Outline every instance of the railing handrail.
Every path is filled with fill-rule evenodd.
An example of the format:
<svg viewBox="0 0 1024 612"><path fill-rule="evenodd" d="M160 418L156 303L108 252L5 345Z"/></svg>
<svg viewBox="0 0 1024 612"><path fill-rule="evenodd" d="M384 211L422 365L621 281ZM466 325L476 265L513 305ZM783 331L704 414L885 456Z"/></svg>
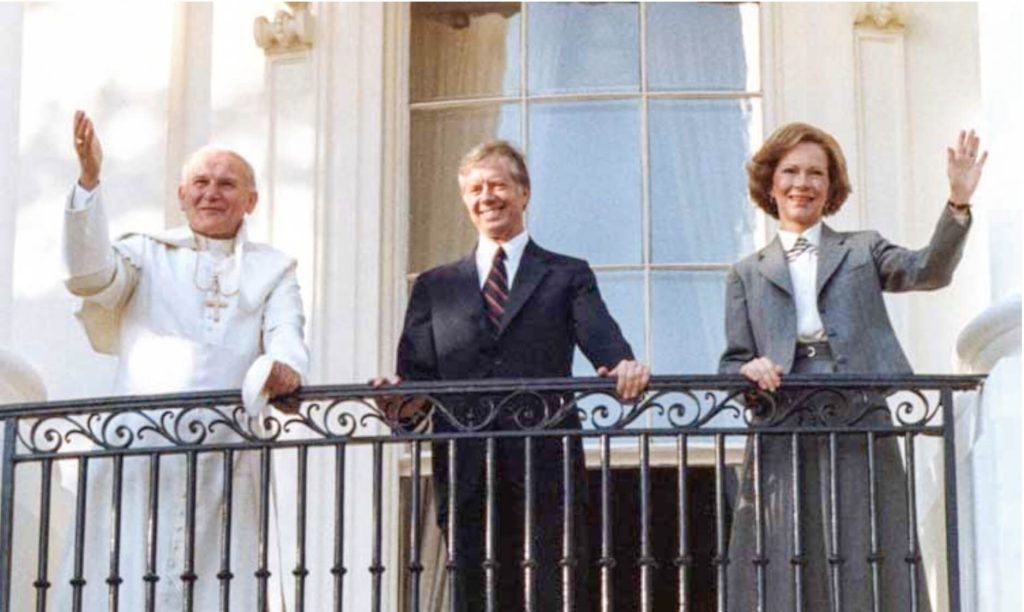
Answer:
<svg viewBox="0 0 1024 612"><path fill-rule="evenodd" d="M322 385L304 386L293 395L297 400L312 400L336 397L366 397L502 393L521 391L567 392L576 391L612 391L616 385L614 379L594 377L574 377L570 378L541 378L423 381L404 381L397 385L374 387L368 384ZM103 397L0 405L0 419L56 416L64 414L114 413L140 410L185 408L215 404L237 404L241 402L240 389L220 390L166 394ZM853 374L796 375L785 376L781 389L803 389L815 387L841 387L845 389L896 387L903 389L930 390L947 389L961 391L977 389L987 377L983 374L869 375ZM752 383L740 375L660 375L651 377L650 388L657 391L692 388L728 391L750 388Z"/></svg>

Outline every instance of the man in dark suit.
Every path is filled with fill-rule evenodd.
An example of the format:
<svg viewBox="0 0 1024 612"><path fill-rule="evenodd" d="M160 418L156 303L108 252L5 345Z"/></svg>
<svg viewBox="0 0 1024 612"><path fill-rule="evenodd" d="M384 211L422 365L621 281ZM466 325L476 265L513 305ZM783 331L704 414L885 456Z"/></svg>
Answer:
<svg viewBox="0 0 1024 612"><path fill-rule="evenodd" d="M479 145L467 154L460 165L458 178L462 197L480 238L475 249L461 260L421 273L412 289L397 357L397 374L405 380L570 377L574 347L579 346L601 375L617 378L617 392L625 401L639 397L649 381L649 368L635 361L631 349L601 298L594 275L585 261L546 251L530 239L523 222L530 195L529 175L523 157L513 146L501 141ZM456 513L455 548L459 578L454 596L461 611L485 610L485 444L477 440L456 445L456 483L448 482L448 446L436 443L432 454L438 524L448 536L448 497L454 493ZM561 610L562 480L563 458L560 438L535 438L532 445L534 508L532 590L535 610ZM524 442L503 440L496 443L497 610L521 609L524 601ZM585 587L588 557L585 536L583 447L577 438L569 450L576 491L573 503L577 564L575 583L576 609L588 609ZM481 397L446 398L445 407L463 423L488 411ZM532 407L527 399L502 414L488 429L519 429L529 408L541 409L540 400ZM580 421L571 411L554 427L578 430ZM434 412L434 431L452 431L452 423ZM545 396L549 416L565 398ZM515 407L523 410L516 420Z"/></svg>

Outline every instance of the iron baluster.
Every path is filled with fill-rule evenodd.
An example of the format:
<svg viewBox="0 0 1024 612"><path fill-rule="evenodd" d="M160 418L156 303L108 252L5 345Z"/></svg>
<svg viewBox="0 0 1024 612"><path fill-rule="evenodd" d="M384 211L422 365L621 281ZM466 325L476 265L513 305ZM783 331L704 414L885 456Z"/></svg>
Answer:
<svg viewBox="0 0 1024 612"><path fill-rule="evenodd" d="M114 456L113 461L113 474L112 489L110 535L110 558L109 563L110 569L107 581L109 592L109 612L116 612L119 608L119 596L122 579L120 575L121 521L124 456Z"/></svg>
<svg viewBox="0 0 1024 612"><path fill-rule="evenodd" d="M219 583L220 608L222 612L228 612L230 608L230 591L233 574L231 570L231 560L233 489L234 455L232 450L224 450L222 454L222 497L220 542L221 554L220 569L217 575Z"/></svg>

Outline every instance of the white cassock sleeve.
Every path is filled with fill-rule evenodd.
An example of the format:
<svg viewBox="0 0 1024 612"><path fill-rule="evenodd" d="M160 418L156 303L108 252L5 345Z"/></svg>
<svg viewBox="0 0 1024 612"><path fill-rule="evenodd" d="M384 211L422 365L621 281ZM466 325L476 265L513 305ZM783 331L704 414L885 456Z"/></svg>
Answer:
<svg viewBox="0 0 1024 612"><path fill-rule="evenodd" d="M301 296L294 265L291 265L267 298L263 319L262 335L263 353L248 369L242 388L243 403L251 416L263 415L269 399L263 388L275 361L285 364L297 372L305 385L308 373L309 355L303 335L304 317Z"/></svg>
<svg viewBox="0 0 1024 612"><path fill-rule="evenodd" d="M71 293L84 299L78 315L82 320L94 350L108 354L115 354L117 350L116 317L138 282L138 268L126 256L113 247L109 235L108 223L103 206L101 186L88 193L75 184L65 207L63 233L63 252L65 268L65 284Z"/></svg>

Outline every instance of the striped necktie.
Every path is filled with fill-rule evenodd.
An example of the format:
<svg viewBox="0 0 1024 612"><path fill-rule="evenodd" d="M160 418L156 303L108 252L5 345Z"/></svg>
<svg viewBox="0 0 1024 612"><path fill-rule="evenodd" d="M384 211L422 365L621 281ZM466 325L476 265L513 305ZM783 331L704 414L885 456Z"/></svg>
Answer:
<svg viewBox="0 0 1024 612"><path fill-rule="evenodd" d="M799 236L792 247L785 252L786 258L788 262L792 262L799 258L805 251L811 254L817 253L818 248L803 236Z"/></svg>
<svg viewBox="0 0 1024 612"><path fill-rule="evenodd" d="M497 337L500 324L508 299L508 280L504 261L507 257L503 249L499 247L494 256L492 266L482 289L485 309L490 329L493 336Z"/></svg>

